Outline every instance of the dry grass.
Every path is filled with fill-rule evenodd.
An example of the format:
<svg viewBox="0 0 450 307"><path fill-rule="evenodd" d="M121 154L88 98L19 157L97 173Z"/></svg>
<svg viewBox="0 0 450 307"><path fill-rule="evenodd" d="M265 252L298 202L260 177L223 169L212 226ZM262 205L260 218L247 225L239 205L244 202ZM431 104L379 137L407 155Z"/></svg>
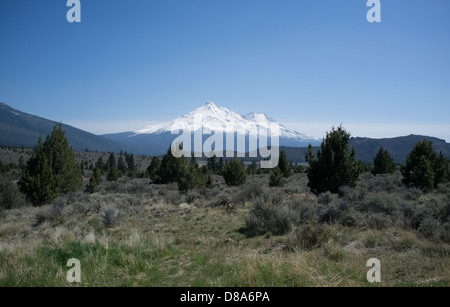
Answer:
<svg viewBox="0 0 450 307"><path fill-rule="evenodd" d="M297 227L283 235L276 236L269 233L251 237L244 235L245 220L253 207L258 191L256 185L262 186L264 192L281 194L288 205L302 203L317 207L317 200L306 188L305 174L296 174L290 178L287 185L281 189L268 188L268 175L250 176L247 190L225 186L221 178L216 176L212 190L196 190L182 195L173 187L148 185L133 192L127 192L126 185L143 184L140 180L120 183L116 191L101 190L91 195L80 193L56 201L64 206L57 210L53 206L13 208L0 215L0 286L74 286L66 281L66 261L72 257L78 258L82 265L82 286L278 286L338 286L448 286L450 282L450 246L442 241L426 239L416 231L392 224L383 229L344 226L339 223L323 226L327 234L313 247L307 249L295 243ZM379 258L382 265L382 283L370 284L366 279L368 258ZM216 205L218 198L226 193L236 204L230 212L226 207ZM105 225L103 214L109 210L120 212L114 223ZM442 201L443 195L420 195L418 202Z"/></svg>

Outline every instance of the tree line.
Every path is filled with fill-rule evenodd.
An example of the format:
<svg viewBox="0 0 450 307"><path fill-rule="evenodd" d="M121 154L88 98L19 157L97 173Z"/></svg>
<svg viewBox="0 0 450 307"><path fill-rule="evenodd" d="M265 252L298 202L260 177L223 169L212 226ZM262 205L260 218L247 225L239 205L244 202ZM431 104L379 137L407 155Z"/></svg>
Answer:
<svg viewBox="0 0 450 307"><path fill-rule="evenodd" d="M248 175L270 173L269 186L283 186L288 178L294 173L306 171L309 187L316 196L327 191L338 194L341 187L346 186L354 187L360 174L368 170L367 166L355 159L355 150L349 148L350 134L341 126L328 131L319 149L314 155L311 144L305 156L308 166L306 170L300 165L295 166L287 157L284 151L280 152L278 166L271 170L262 170L254 161L246 167L241 160L218 158L214 154L201 168L194 156L188 159L185 157L177 158L172 155L170 148L162 158L153 157L149 166L143 173L138 173L134 155L120 152L118 160L113 152L105 162L100 156L95 165L90 167L93 170L85 190L92 193L105 177L107 181L115 181L124 175L133 178L139 176L148 178L155 184L177 183L180 191L187 191L194 188L209 188L213 182L213 175L223 176L225 183L234 186L239 186L245 183ZM37 206L50 202L58 196L79 190L82 186L82 168L87 168L87 163L76 163L74 150L70 147L61 124L57 124L50 135L44 141L41 136L30 158L22 168L22 174L18 184L19 188L33 205ZM404 165L400 167L404 183L408 186L428 191L443 183L450 181L449 162L441 153L437 154L432 147L432 143L424 139L422 142L417 143L409 154ZM381 147L374 158L372 171L374 175L396 172L397 167L388 151ZM1 163L1 169L7 168Z"/></svg>

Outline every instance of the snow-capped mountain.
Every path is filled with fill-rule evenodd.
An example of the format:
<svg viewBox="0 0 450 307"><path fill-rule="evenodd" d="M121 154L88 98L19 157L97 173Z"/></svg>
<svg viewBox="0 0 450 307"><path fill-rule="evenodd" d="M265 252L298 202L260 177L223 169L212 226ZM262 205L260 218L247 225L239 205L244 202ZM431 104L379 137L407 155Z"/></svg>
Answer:
<svg viewBox="0 0 450 307"><path fill-rule="evenodd" d="M201 128L216 132L229 132L231 127L235 133L248 134L255 136L257 135L260 128L269 129L272 123L278 123L280 127L278 137L295 139L301 142L311 142L316 143L318 140L287 128L270 117L262 113L253 112L246 115L240 115L227 108L219 107L212 102L207 102L195 110L185 115L169 121L149 126L143 129L135 131L135 135L144 134L150 134L154 133L159 134L174 131L194 131Z"/></svg>
<svg viewBox="0 0 450 307"><path fill-rule="evenodd" d="M142 129L135 131L116 134L104 135L106 137L117 142L141 149L140 153L153 155L157 154L161 154L165 152L177 135L172 133L180 133L189 131L193 132L202 129L205 134L212 133L234 133L242 135L246 137L258 137L258 133L267 131L270 137L279 137L279 146L305 147L309 144L316 146L320 144L319 140L315 138L307 136L298 132L287 128L270 117L262 113L253 112L246 115L240 115L227 108L217 106L212 102L207 102L195 110L175 119L160 123L148 126ZM271 125L277 123L279 127L278 133L274 130L270 129Z"/></svg>
<svg viewBox="0 0 450 307"><path fill-rule="evenodd" d="M185 115L166 122L161 123L149 126L143 129L135 131L136 134L145 134L170 132L177 130L196 130L201 127L204 129L209 129L216 132L225 132L227 123L234 125L237 131L244 131L248 127L246 120L241 116L227 108L218 107L212 102L207 102L195 110Z"/></svg>

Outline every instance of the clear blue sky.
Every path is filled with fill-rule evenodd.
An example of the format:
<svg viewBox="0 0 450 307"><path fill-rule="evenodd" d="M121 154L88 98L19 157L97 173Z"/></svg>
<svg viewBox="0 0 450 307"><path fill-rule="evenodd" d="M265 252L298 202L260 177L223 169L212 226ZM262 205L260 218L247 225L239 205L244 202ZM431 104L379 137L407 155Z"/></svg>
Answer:
<svg viewBox="0 0 450 307"><path fill-rule="evenodd" d="M81 23L68 23L66 19L66 0L0 0L0 100L20 110L51 119L75 124L93 132L101 132L136 129L146 121L160 121L174 118L194 109L209 100L243 114L253 111L260 111L307 134L313 133L309 127L318 127L314 135L320 137L334 124L348 125L353 135L384 136L382 131L397 135L421 132L450 140L450 0L381 0L381 23L367 23L365 0L81 0Z"/></svg>

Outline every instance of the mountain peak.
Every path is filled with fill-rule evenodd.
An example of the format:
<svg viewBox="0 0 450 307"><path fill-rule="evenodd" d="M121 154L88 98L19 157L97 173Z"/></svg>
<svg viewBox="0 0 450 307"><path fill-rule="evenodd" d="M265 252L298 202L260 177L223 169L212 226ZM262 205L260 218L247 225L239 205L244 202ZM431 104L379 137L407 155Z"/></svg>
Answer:
<svg viewBox="0 0 450 307"><path fill-rule="evenodd" d="M242 116L225 107L218 107L213 101L207 101L198 108L191 112L182 116L169 121L149 126L143 129L134 132L135 135L144 134L150 134L154 133L159 134L167 132L198 129L198 125L211 131L220 132L226 132L229 127L233 127L235 133L246 134L257 136L260 127L268 128L273 123L277 122L265 114L255 112ZM279 124L280 127L279 136L305 143L311 142L315 144L319 141L314 138L306 136L296 131L288 129L281 124ZM201 119L201 123L197 122Z"/></svg>
<svg viewBox="0 0 450 307"><path fill-rule="evenodd" d="M189 114L194 113L204 113L206 112L208 114L216 114L224 112L229 112L229 109L225 108L219 107L213 102L211 101L207 101L198 108Z"/></svg>
<svg viewBox="0 0 450 307"><path fill-rule="evenodd" d="M197 109L193 112L204 111L204 110L208 111L217 112L221 110L223 110L223 108L218 107L215 103L211 101L208 101L203 104Z"/></svg>
<svg viewBox="0 0 450 307"><path fill-rule="evenodd" d="M203 105L202 103L202 107L217 107L213 101L206 101Z"/></svg>
<svg viewBox="0 0 450 307"><path fill-rule="evenodd" d="M2 102L0 102L0 107L4 108L5 110L5 108L10 109L11 109L13 108L8 105Z"/></svg>

